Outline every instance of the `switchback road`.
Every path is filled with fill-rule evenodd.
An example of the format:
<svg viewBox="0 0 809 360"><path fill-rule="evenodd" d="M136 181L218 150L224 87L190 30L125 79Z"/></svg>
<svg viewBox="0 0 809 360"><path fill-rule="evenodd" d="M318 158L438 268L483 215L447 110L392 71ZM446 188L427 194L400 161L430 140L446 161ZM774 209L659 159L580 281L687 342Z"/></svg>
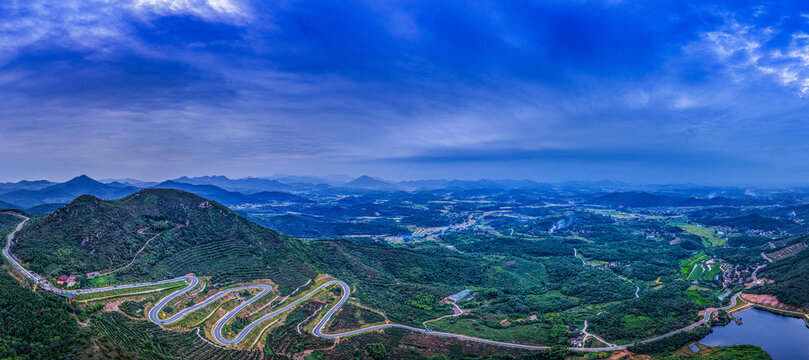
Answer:
<svg viewBox="0 0 809 360"><path fill-rule="evenodd" d="M222 345L236 345L243 341L254 328L280 314L290 310L330 286L337 285L342 289L342 295L338 302L330 308L312 330L314 336L334 339L389 328L400 328L420 333L513 348L536 350L548 349L548 346L528 345L483 339L461 334L441 332L399 324L381 324L335 334L324 333L324 328L331 318L350 297L350 288L346 283L338 280L328 281L286 305L265 315L249 324L231 339L225 338L222 333L225 324L240 312L253 303L271 292L272 288L268 285L254 285L225 289L197 304L187 308L165 319L160 318L160 313L170 301L190 291L199 285L199 278L190 275L159 281L76 290L64 290L56 288L39 275L24 268L11 254L10 249L15 236L29 219L21 214L9 213L24 219L8 237L8 241L2 252L4 257L21 273L44 289L66 297L73 297L79 295L181 282L187 283L185 287L172 293L159 301L148 313L149 320L161 326L171 324L179 321L189 314L199 310L230 293L246 290L260 290L260 292L242 303L216 322L211 335ZM712 314L719 309L708 309L700 321L669 333L641 341L641 343L652 342L702 325L708 322ZM612 345L608 347L592 348L569 348L570 350L592 352L622 350L632 345ZM735 305L740 293L735 293L729 305L721 308L727 310Z"/></svg>

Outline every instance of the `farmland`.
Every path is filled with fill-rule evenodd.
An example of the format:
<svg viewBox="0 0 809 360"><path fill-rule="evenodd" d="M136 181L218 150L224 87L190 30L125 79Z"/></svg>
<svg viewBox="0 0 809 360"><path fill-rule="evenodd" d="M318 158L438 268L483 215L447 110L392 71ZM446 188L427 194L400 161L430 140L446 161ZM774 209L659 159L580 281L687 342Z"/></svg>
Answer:
<svg viewBox="0 0 809 360"><path fill-rule="evenodd" d="M727 239L720 237L714 229L707 226L674 222L670 224L678 227L686 232L697 236L701 238L704 246L709 247L719 247L725 245L727 241Z"/></svg>
<svg viewBox="0 0 809 360"><path fill-rule="evenodd" d="M720 274L722 270L722 265L714 259L703 253L698 253L688 259L682 260L680 264L682 274L684 275L686 280L711 280L716 278L716 276Z"/></svg>

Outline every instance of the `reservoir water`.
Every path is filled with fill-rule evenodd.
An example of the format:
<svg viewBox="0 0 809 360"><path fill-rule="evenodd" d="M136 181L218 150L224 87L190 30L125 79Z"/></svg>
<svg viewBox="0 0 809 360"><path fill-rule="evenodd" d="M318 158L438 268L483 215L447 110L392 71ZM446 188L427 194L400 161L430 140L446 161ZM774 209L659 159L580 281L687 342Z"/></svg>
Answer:
<svg viewBox="0 0 809 360"><path fill-rule="evenodd" d="M759 346L775 360L809 359L809 330L802 319L780 316L772 313L756 309L751 309L734 315L742 318L743 325L736 325L732 320L728 325L713 327L713 332L698 342L710 346L716 346L750 344Z"/></svg>

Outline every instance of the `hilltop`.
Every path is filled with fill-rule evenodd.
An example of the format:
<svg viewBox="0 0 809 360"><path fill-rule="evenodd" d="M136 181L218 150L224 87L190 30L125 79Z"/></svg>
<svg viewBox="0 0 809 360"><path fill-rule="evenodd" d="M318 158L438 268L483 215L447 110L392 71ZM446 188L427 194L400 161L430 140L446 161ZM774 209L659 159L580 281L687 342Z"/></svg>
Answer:
<svg viewBox="0 0 809 360"><path fill-rule="evenodd" d="M214 282L243 281L267 277L281 286L281 291L294 289L316 274L306 260L306 243L250 222L221 204L184 191L168 189L145 189L119 200L104 200L85 194L40 220L34 222L20 233L12 251L36 272L48 275L117 271L114 276L120 281L163 279L190 273L213 276Z"/></svg>
<svg viewBox="0 0 809 360"><path fill-rule="evenodd" d="M383 189L392 188L393 184L365 175L363 175L341 186L348 188L373 189Z"/></svg>

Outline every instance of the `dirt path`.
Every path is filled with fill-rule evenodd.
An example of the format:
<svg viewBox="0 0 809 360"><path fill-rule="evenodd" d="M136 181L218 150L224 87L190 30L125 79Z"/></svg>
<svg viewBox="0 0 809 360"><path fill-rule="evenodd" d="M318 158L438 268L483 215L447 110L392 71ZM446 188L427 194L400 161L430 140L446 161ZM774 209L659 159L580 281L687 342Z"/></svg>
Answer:
<svg viewBox="0 0 809 360"><path fill-rule="evenodd" d="M431 330L427 324L429 322L433 322L438 321L445 318L459 316L464 314L463 310L458 307L454 302L453 304L454 308L458 310L458 312L454 312L453 314L444 315L440 317L432 319L426 320L423 323L424 328L430 331L432 331Z"/></svg>
<svg viewBox="0 0 809 360"><path fill-rule="evenodd" d="M610 343L606 341L600 337L594 334L587 332L588 322L586 319L584 322L584 328L582 329L582 333L586 335L583 339L582 344L586 341L587 337L592 337L606 345L608 347L613 347L617 345Z"/></svg>
<svg viewBox="0 0 809 360"><path fill-rule="evenodd" d="M102 276L112 274L125 269L132 265L135 261L138 255L144 250L146 246L148 246L150 242L162 234L162 232L161 232L149 239L147 241L136 253L130 262L124 266L120 268L107 272L99 274L98 276Z"/></svg>

